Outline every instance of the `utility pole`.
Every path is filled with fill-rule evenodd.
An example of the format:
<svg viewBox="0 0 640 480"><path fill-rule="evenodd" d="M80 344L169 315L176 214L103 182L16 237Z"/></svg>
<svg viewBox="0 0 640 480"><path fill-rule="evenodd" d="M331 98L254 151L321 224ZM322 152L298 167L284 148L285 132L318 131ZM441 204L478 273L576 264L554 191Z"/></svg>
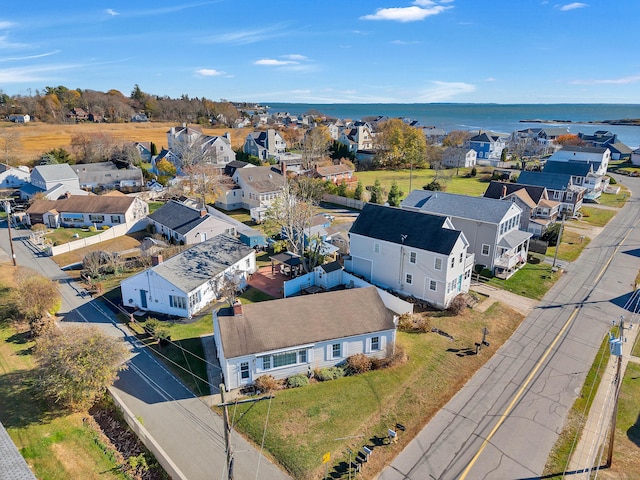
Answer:
<svg viewBox="0 0 640 480"><path fill-rule="evenodd" d="M255 399L249 399L232 402L225 402L225 394L226 390L223 382L219 386L222 402L216 406L223 408L223 414L224 434L226 457L226 470L228 475L227 480L233 480L234 478L233 472L234 468L234 456L230 440L232 427L229 423L228 410L228 406L232 405L236 405L244 403L255 403L263 400L267 400L274 397L270 395ZM243 413L238 420L244 416Z"/></svg>
<svg viewBox="0 0 640 480"><path fill-rule="evenodd" d="M614 389L614 405L610 429L610 435L607 458L606 467L610 467L612 464L612 460L615 434L618 408L619 393L621 382L622 360L622 346L624 342L624 317L621 315L619 326L619 335L617 339L613 337L610 338L610 350L611 354L617 356L616 371L614 380L615 384Z"/></svg>
<svg viewBox="0 0 640 480"><path fill-rule="evenodd" d="M555 268L558 254L559 247L562 239L562 234L563 232L566 215L566 213L562 213L562 220L557 240L553 263L552 268Z"/></svg>
<svg viewBox="0 0 640 480"><path fill-rule="evenodd" d="M16 256L14 251L14 247L12 238L11 223L11 215L10 202L7 200L5 200L4 205L5 211L7 215L7 220L9 239L10 246L13 265L14 267L17 266L16 261Z"/></svg>

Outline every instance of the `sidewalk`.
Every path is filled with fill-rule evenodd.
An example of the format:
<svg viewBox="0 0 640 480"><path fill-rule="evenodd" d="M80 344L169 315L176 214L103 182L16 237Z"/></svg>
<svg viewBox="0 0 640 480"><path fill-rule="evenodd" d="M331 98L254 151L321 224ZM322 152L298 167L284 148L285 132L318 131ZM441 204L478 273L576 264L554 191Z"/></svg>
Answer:
<svg viewBox="0 0 640 480"><path fill-rule="evenodd" d="M487 310L494 303L498 301L509 306L523 315L526 316L536 307L539 302L536 300L528 298L488 285L481 283L472 283L470 289L477 292L490 297L475 307L478 311L483 312Z"/></svg>
<svg viewBox="0 0 640 480"><path fill-rule="evenodd" d="M607 453L604 449L608 443L610 426L614 405L614 385L616 370L617 358L606 352L608 363L590 409L588 417L582 431L581 437L573 453L566 472L571 474L572 479L589 480L592 472L605 463ZM624 336L628 340L622 344L622 353L621 378L623 377L629 360L640 364L640 359L630 356L638 331L638 323L630 330L629 325L625 324Z"/></svg>

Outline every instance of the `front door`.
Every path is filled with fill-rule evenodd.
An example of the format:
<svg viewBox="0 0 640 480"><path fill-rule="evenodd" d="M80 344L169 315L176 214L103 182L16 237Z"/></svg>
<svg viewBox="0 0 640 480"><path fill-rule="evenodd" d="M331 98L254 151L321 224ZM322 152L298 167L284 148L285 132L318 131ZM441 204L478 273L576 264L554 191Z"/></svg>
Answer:
<svg viewBox="0 0 640 480"><path fill-rule="evenodd" d="M247 384L251 382L250 375L249 366L249 362L242 362L240 363L239 372L240 378L239 385L243 385Z"/></svg>
<svg viewBox="0 0 640 480"><path fill-rule="evenodd" d="M147 308L147 294L146 290L142 290L141 288L140 292L141 308Z"/></svg>

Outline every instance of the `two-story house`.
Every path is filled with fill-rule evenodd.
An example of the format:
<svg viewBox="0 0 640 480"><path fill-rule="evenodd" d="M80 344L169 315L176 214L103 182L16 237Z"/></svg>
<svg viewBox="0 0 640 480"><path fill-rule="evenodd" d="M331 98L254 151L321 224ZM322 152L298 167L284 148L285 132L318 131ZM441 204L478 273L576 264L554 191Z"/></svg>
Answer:
<svg viewBox="0 0 640 480"><path fill-rule="evenodd" d="M593 147L571 146L565 146L556 152L547 160L558 162L578 161L592 164L594 173L598 175L606 175L608 166L611 159L611 151L606 147Z"/></svg>
<svg viewBox="0 0 640 480"><path fill-rule="evenodd" d="M520 218L520 230L527 231L538 237L545 233L545 231L555 223L559 213L560 207L560 202L549 199L548 193L545 187L538 186L517 184L506 182L492 181L483 195L484 197L515 202L521 208L523 212Z"/></svg>
<svg viewBox="0 0 640 480"><path fill-rule="evenodd" d="M243 147L243 152L256 157L263 161L267 161L270 159L278 159L285 152L287 145L280 133L273 129L269 129L265 131L252 132L247 135Z"/></svg>
<svg viewBox="0 0 640 480"><path fill-rule="evenodd" d="M39 194L50 200L57 200L67 195L88 195L88 193L80 188L79 177L73 170L69 164L54 164L50 165L40 165L35 167L31 172L29 184L23 185L20 189L20 194L22 199L30 199Z"/></svg>
<svg viewBox="0 0 640 480"><path fill-rule="evenodd" d="M491 165L496 166L500 160L502 152L506 145L505 136L490 132L484 132L480 131L479 134L472 137L466 142L469 149L473 149L477 155L477 160L478 164Z"/></svg>
<svg viewBox="0 0 640 480"><path fill-rule="evenodd" d="M568 161L551 161L551 159L545 163L542 171L545 173L554 174L571 175L571 184L584 187L586 190L584 196L585 200L595 201L609 185L609 177L599 174L594 171L594 164L590 162L576 161L572 160Z"/></svg>
<svg viewBox="0 0 640 480"><path fill-rule="evenodd" d="M281 193L285 183L285 178L282 174L281 170L270 166L261 166L263 167L241 168L235 170L232 177L233 185L227 186L216 200L215 205L226 210L233 210L242 208L249 210L260 207L268 207Z"/></svg>
<svg viewBox="0 0 640 480"><path fill-rule="evenodd" d="M401 208L408 210L449 217L454 228L463 232L470 245L469 250L474 253L476 263L483 265L500 278L508 278L526 263L530 238L532 234L519 229L522 210L515 202L504 202L496 199L422 190L413 190L401 203Z"/></svg>
<svg viewBox="0 0 640 480"><path fill-rule="evenodd" d="M545 187L548 193L549 199L555 201L560 202L560 214L572 216L582 207L586 188L578 185L574 185L571 180L571 175L567 174L557 174L529 171L522 171L517 182L518 184Z"/></svg>
<svg viewBox="0 0 640 480"><path fill-rule="evenodd" d="M390 289L404 296L414 296L442 309L446 308L458 294L469 291L474 255L468 251L469 244L464 234L455 228L447 217L428 214L367 203L349 231L350 247L350 258L345 260L345 269L364 278L371 283L382 288Z"/></svg>
<svg viewBox="0 0 640 480"><path fill-rule="evenodd" d="M227 164L236 160L236 155L232 148L231 143L230 135L226 133L220 136L205 135L199 127L187 126L184 124L180 127L173 127L167 132L168 150L181 160L181 163L204 162L218 167L222 169ZM188 159L182 158L186 156L192 157ZM173 157L167 157L170 162ZM179 169L182 165L176 165Z"/></svg>
<svg viewBox="0 0 640 480"><path fill-rule="evenodd" d="M363 124L358 124L360 125L344 129L340 134L337 141L342 144L346 145L351 153L355 153L364 150L373 150L373 136L369 127Z"/></svg>

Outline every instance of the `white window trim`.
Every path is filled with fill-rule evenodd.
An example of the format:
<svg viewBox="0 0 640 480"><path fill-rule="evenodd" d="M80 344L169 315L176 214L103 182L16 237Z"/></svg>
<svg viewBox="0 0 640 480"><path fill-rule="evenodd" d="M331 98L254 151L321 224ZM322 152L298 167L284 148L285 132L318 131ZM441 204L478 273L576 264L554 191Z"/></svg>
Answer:
<svg viewBox="0 0 640 480"><path fill-rule="evenodd" d="M482 246L481 255L485 256L489 256L491 251L491 246L488 244L482 244ZM485 248L486 246L487 253L485 253Z"/></svg>

